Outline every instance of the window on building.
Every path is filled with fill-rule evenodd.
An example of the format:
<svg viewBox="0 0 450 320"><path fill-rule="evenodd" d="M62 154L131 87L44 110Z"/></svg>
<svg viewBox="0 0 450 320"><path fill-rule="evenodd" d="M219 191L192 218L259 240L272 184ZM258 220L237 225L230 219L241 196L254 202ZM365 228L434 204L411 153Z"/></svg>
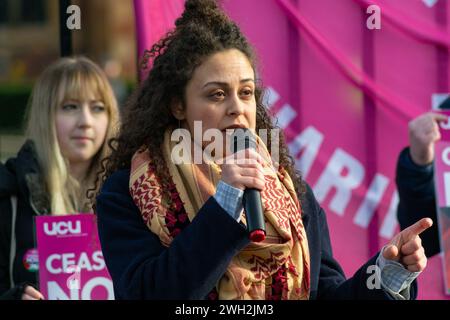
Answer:
<svg viewBox="0 0 450 320"><path fill-rule="evenodd" d="M8 1L4 0L0 0L0 24L5 24L7 21L8 3Z"/></svg>
<svg viewBox="0 0 450 320"><path fill-rule="evenodd" d="M0 24L14 26L30 24L40 24L45 23L47 19L46 10L46 0L0 0Z"/></svg>

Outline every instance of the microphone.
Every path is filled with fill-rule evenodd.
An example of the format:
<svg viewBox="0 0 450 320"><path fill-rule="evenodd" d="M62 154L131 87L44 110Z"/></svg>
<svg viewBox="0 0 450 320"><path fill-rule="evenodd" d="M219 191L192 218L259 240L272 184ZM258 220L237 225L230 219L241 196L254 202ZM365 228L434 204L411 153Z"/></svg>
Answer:
<svg viewBox="0 0 450 320"><path fill-rule="evenodd" d="M266 236L265 224L261 200L260 190L253 188L248 188L244 190L243 203L244 211L246 215L247 225L247 229L249 233L249 239L254 242L260 242L264 240ZM256 139L250 130L241 128L237 128L233 133L231 137L232 145L232 152L235 153L241 150L251 148L256 149Z"/></svg>

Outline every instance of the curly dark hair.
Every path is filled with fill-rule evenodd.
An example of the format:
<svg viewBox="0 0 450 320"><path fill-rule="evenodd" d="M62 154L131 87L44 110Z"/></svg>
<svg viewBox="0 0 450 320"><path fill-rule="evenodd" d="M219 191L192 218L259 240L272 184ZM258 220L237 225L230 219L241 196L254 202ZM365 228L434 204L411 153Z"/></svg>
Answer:
<svg viewBox="0 0 450 320"><path fill-rule="evenodd" d="M179 123L172 114L170 105L181 102L184 106L185 89L196 68L212 54L230 49L240 50L247 58L256 72L256 58L252 48L236 24L225 15L214 0L186 0L184 13L175 22L175 29L168 33L148 50L146 50L141 64L142 68L147 68L152 60L153 65L147 77L134 92L126 104L120 129L117 137L109 141L109 145L113 150L110 156L104 159L96 183L96 193L98 194L102 184L114 171L130 167L132 157L135 152L144 148L151 150L161 150L165 129L169 126L175 126ZM255 88L256 108L256 130L267 129L268 150L270 150L271 130L275 128L267 111L262 102L263 88L258 80ZM280 164L291 176L298 194L304 192L300 174L295 169L293 160L288 151L281 130L279 144ZM155 167L157 176L163 183L168 181L166 164L161 152L151 152L151 160Z"/></svg>

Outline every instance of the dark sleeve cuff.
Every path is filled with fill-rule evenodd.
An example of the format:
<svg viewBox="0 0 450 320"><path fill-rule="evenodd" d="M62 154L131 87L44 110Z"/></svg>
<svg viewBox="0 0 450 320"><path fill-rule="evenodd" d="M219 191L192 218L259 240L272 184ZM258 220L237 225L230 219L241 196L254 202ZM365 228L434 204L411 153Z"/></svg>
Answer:
<svg viewBox="0 0 450 320"><path fill-rule="evenodd" d="M398 159L396 171L396 183L400 198L400 203L403 200L416 201L417 199L434 198L434 165L432 164L425 166L417 166L411 159L409 153L409 148L405 148L400 154Z"/></svg>
<svg viewBox="0 0 450 320"><path fill-rule="evenodd" d="M411 157L410 152L410 147L405 147L400 154L399 159L399 165L403 167L408 170L414 171L422 173L427 173L431 174L433 171L433 163L426 165L419 165L414 162Z"/></svg>

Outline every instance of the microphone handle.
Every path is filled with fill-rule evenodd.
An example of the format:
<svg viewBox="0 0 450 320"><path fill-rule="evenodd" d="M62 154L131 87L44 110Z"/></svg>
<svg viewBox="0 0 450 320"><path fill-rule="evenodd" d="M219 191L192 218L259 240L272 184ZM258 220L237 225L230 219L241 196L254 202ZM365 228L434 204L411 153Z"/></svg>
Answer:
<svg viewBox="0 0 450 320"><path fill-rule="evenodd" d="M262 206L261 199L260 191L256 189L252 188L244 189L243 204L244 210L246 214L247 226L248 231L250 240L254 242L259 242L264 240L266 235L265 224ZM249 216L249 212L254 213Z"/></svg>

